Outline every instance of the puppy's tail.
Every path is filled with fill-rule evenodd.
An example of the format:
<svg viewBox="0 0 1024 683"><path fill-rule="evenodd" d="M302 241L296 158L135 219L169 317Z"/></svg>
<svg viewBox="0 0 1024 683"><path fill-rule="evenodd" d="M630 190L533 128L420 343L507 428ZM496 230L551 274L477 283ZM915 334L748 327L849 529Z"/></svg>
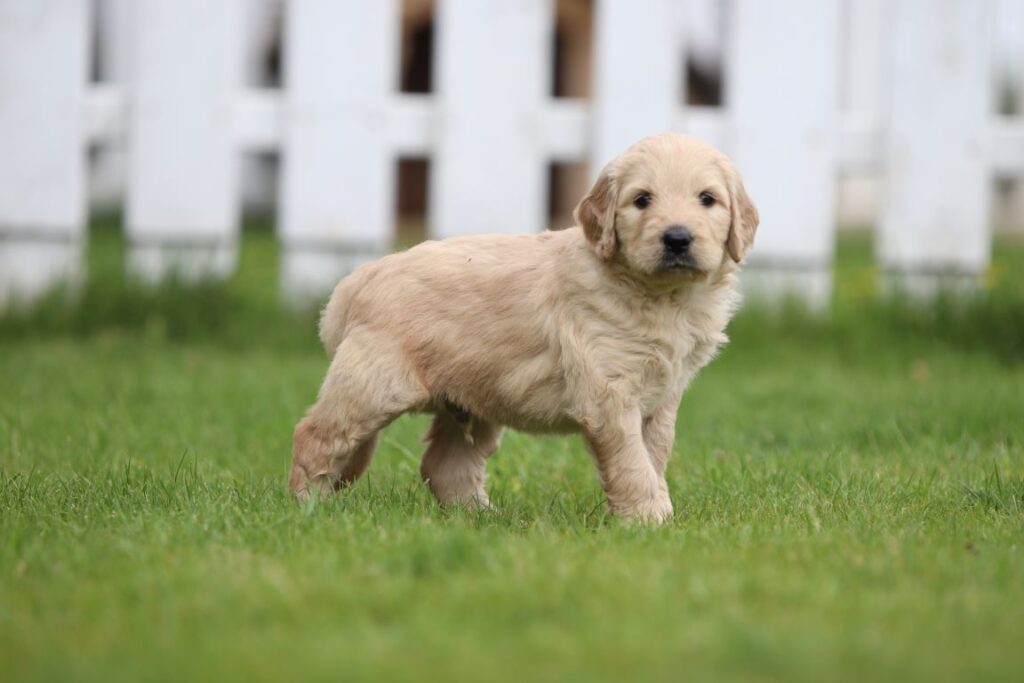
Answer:
<svg viewBox="0 0 1024 683"><path fill-rule="evenodd" d="M360 266L341 280L335 288L321 314L319 326L319 337L329 358L333 358L345 335L351 311L357 311L364 307L366 302L362 292L371 291L370 286L379 273L378 261L371 261Z"/></svg>
<svg viewBox="0 0 1024 683"><path fill-rule="evenodd" d="M344 338L347 304L347 298L343 281L335 289L321 313L319 324L319 337L329 358L333 358L338 347Z"/></svg>

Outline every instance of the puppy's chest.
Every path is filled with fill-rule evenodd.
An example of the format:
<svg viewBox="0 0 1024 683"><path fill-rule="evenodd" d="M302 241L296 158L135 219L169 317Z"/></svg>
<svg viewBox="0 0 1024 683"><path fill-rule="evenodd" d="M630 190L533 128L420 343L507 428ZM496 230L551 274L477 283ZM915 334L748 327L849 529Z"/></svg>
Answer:
<svg viewBox="0 0 1024 683"><path fill-rule="evenodd" d="M686 378L691 359L699 343L695 334L684 326L680 325L669 329L656 331L639 340L637 346L635 376L638 383L639 392L645 403L659 404L678 390Z"/></svg>
<svg viewBox="0 0 1024 683"><path fill-rule="evenodd" d="M638 324L627 330L610 330L606 338L597 344L597 361L609 378L618 378L627 381L634 386L634 391L657 396L672 390L682 379L688 358L692 355L699 342L695 334L684 323L672 321L672 324Z"/></svg>
<svg viewBox="0 0 1024 683"><path fill-rule="evenodd" d="M624 368L645 412L652 410L677 397L696 372L707 362L724 339L724 324L710 323L709 316L699 315L695 320L692 315L680 314L675 316L668 316L658 324L639 325L629 340L628 367Z"/></svg>

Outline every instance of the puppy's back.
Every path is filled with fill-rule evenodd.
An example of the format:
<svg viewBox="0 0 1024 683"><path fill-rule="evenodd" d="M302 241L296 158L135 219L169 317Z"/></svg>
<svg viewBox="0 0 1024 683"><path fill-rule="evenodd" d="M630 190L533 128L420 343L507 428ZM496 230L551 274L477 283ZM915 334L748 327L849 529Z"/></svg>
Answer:
<svg viewBox="0 0 1024 683"><path fill-rule="evenodd" d="M386 321L423 322L429 308L431 319L442 323L444 318L461 317L452 307L479 309L494 308L523 305L523 299L535 294L552 261L559 258L578 230L525 235L479 235L424 242L405 251L392 254L361 266L339 282L322 312L319 331L327 355L332 358L354 319L364 322L375 317L384 325Z"/></svg>

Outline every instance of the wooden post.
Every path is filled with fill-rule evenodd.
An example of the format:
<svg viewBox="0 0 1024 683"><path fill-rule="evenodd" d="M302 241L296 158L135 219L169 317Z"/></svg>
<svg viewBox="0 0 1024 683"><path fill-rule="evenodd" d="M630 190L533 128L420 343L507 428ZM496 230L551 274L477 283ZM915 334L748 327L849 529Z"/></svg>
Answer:
<svg viewBox="0 0 1024 683"><path fill-rule="evenodd" d="M990 0L898 0L890 6L891 74L889 78L885 192L878 248L879 261L889 275L889 284L926 297L942 286L968 283L981 274L989 262L991 186L989 135L992 121L991 8Z"/></svg>
<svg viewBox="0 0 1024 683"><path fill-rule="evenodd" d="M127 223L129 268L146 279L157 280L174 271L186 278L226 276L233 270L237 256L239 213L238 179L239 157L233 134L234 105L242 83L242 49L244 0L174 0L139 0L135 6L133 78L130 91Z"/></svg>
<svg viewBox="0 0 1024 683"><path fill-rule="evenodd" d="M63 281L72 284L80 275L81 252L85 220L84 151L84 127L81 115L87 76L88 9L86 0L67 0L44 3L19 0L0 0L0 307L14 301L31 300Z"/></svg>
<svg viewBox="0 0 1024 683"><path fill-rule="evenodd" d="M433 161L429 199L429 221L432 234L439 237L476 233L513 233L536 232L546 228L546 153L542 145L542 118L550 90L550 59L554 15L551 0L439 0L437 16L439 90L436 98L439 118L438 145Z"/></svg>
<svg viewBox="0 0 1024 683"><path fill-rule="evenodd" d="M747 296L773 298L790 293L817 307L825 306L830 296L836 213L835 202L838 173L836 147L840 49L840 0L737 0L731 5L726 102L732 126L731 154L744 175L746 187L759 208L762 222L742 280Z"/></svg>
<svg viewBox="0 0 1024 683"><path fill-rule="evenodd" d="M303 299L328 293L339 278L363 262L387 252L393 241L394 158L386 137L389 106L397 89L400 8L395 0L297 0L286 7L285 73L286 103L281 206L279 210L280 237L283 243L282 284L287 297Z"/></svg>

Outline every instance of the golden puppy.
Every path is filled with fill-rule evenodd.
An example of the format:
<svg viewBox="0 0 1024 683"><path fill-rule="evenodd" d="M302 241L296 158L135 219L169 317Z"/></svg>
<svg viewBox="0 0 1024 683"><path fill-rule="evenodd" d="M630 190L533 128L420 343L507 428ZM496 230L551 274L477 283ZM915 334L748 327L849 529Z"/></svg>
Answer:
<svg viewBox="0 0 1024 683"><path fill-rule="evenodd" d="M759 216L730 161L710 145L680 134L663 134L643 139L609 163L574 213L579 227L535 235L466 237L426 243L360 267L337 286L322 315L319 335L332 361L316 402L295 428L290 488L303 497L311 486L326 492L356 480L369 465L380 429L408 410L435 413L420 469L439 501L489 505L485 484L485 460L497 449L504 425L529 432L581 432L595 460L612 510L624 518L661 522L673 513L664 475L672 449L678 405L688 383L726 340L725 328L738 303L734 271L752 243Z"/></svg>

